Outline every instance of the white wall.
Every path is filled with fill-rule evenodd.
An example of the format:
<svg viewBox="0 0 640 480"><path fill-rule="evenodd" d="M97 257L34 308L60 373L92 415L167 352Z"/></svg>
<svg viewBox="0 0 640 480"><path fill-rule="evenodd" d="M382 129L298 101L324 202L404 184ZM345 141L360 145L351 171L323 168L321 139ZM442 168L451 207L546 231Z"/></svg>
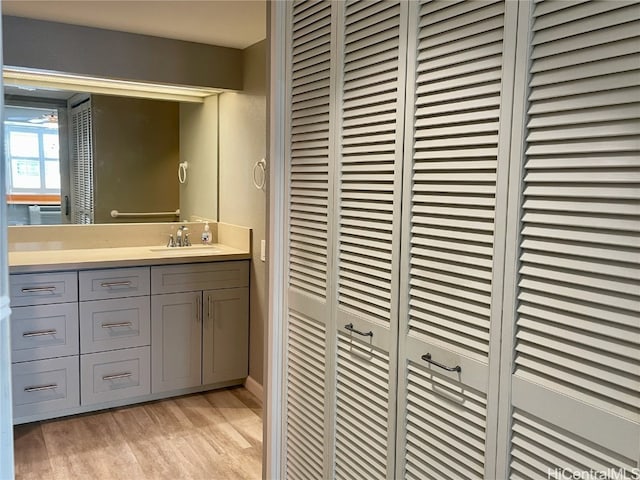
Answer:
<svg viewBox="0 0 640 480"><path fill-rule="evenodd" d="M244 87L241 93L224 93L219 96L219 139L219 221L246 226L253 230L252 244L253 254L250 276L250 347L249 376L262 386L263 380L263 360L264 354L263 341L266 318L266 274L265 263L260 260L260 241L266 238L266 192L255 188L252 181L252 171L255 163L266 156L266 41L262 41L244 50Z"/></svg>

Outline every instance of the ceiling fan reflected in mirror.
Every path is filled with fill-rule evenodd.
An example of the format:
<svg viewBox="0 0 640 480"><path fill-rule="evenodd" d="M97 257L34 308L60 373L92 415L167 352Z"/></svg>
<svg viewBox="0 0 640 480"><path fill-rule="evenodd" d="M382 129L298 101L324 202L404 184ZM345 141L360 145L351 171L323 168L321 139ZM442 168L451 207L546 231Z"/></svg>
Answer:
<svg viewBox="0 0 640 480"><path fill-rule="evenodd" d="M29 123L36 124L57 124L58 122L58 117L57 113L53 112L49 113L47 113L40 116L28 120Z"/></svg>

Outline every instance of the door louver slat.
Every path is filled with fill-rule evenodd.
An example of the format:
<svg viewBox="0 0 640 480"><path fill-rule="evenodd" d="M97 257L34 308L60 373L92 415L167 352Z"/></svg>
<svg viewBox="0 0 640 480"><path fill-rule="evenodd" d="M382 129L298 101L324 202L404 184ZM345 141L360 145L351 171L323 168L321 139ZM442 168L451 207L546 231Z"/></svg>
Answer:
<svg viewBox="0 0 640 480"><path fill-rule="evenodd" d="M432 7L440 2L428 2L421 7L418 40L412 192L411 221L411 250L409 330L411 334L486 362L488 356L493 254L496 178L501 81L504 4L481 2L475 5L452 5L439 10L435 18L430 18Z"/></svg>
<svg viewBox="0 0 640 480"><path fill-rule="evenodd" d="M455 381L425 369L411 361L408 366L408 384L406 413L407 431L406 435L405 460L406 477L411 479L434 478L453 478L482 479L484 475L484 465L486 396Z"/></svg>
<svg viewBox="0 0 640 480"><path fill-rule="evenodd" d="M286 461L287 479L323 478L323 458L325 446L324 418L325 398L326 393L324 387L326 330L324 326L302 315L290 312L288 324L289 361L287 363L287 451Z"/></svg>
<svg viewBox="0 0 640 480"><path fill-rule="evenodd" d="M515 376L640 423L640 360L636 357L640 344L640 323L637 316L640 303L640 281L638 277L640 201L640 88L630 86L630 77L640 74L640 63L636 62L633 72L617 73L606 68L613 63L638 53L639 30L628 23L640 14L640 5L623 2L590 4L544 13L543 2L534 11L531 89L524 179L518 315L516 319ZM514 444L524 441L514 429Z"/></svg>
<svg viewBox="0 0 640 480"><path fill-rule="evenodd" d="M338 300L341 307L351 312L389 324L391 311L391 273L394 182L396 169L396 139L400 7L398 2L347 2L345 17L343 99L341 108L342 128L341 136L339 257ZM370 253L364 254L361 245L366 245Z"/></svg>
<svg viewBox="0 0 640 480"><path fill-rule="evenodd" d="M513 428L511 468L512 478L521 478L530 479L545 478L550 474L556 474L559 479L563 469L580 472L610 472L615 473L626 467L628 475L636 465L634 460L626 458L589 441L515 408L513 415Z"/></svg>
<svg viewBox="0 0 640 480"><path fill-rule="evenodd" d="M387 475L388 402L389 394L389 359L388 354L368 344L339 332L337 348L336 436L336 452L335 475L336 479L354 479L361 478L384 479ZM355 425L360 425L368 434L359 436Z"/></svg>
<svg viewBox="0 0 640 480"><path fill-rule="evenodd" d="M329 129L330 48L331 36L331 7L329 2L299 1L293 7L292 74L290 157L290 197L289 212L290 224L289 247L290 256L289 277L290 286L322 301L326 296L327 217L328 195Z"/></svg>

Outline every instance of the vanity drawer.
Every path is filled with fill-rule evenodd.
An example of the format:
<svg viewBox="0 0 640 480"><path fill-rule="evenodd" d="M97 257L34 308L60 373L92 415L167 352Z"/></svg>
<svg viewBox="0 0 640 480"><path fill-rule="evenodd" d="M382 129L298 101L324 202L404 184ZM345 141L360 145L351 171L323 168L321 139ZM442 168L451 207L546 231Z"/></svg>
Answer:
<svg viewBox="0 0 640 480"><path fill-rule="evenodd" d="M14 418L18 418L75 407L79 406L79 365L78 356L67 357L12 364L13 408Z"/></svg>
<svg viewBox="0 0 640 480"><path fill-rule="evenodd" d="M12 309L11 318L11 330L12 362L20 362L73 355L78 355L78 303L65 303L42 306L36 306L16 307Z"/></svg>
<svg viewBox="0 0 640 480"><path fill-rule="evenodd" d="M80 302L80 348L82 354L149 345L150 340L150 297L140 297Z"/></svg>
<svg viewBox="0 0 640 480"><path fill-rule="evenodd" d="M80 296L80 301L89 300L98 300L114 298L138 296L149 295L150 291L149 267L136 267L134 268L108 269L102 270L83 271L79 272Z"/></svg>
<svg viewBox="0 0 640 480"><path fill-rule="evenodd" d="M72 302L78 301L78 284L76 272L65 272L63 273L25 274L14 274L9 276L11 307Z"/></svg>
<svg viewBox="0 0 640 480"><path fill-rule="evenodd" d="M82 405L89 405L96 404L150 394L150 347L141 347L115 351L82 355L80 360L81 366L81 390Z"/></svg>
<svg viewBox="0 0 640 480"><path fill-rule="evenodd" d="M178 265L158 266L151 268L151 276L152 294L178 293L183 292L203 290L232 288L249 286L249 261L242 261L234 261Z"/></svg>

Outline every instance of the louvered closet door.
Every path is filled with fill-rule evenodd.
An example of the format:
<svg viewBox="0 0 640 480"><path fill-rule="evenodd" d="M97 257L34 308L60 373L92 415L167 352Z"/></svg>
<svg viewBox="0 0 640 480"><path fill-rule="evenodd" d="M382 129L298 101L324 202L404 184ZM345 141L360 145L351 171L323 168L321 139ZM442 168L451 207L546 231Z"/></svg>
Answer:
<svg viewBox="0 0 640 480"><path fill-rule="evenodd" d="M496 403L497 357L499 353L501 270L500 237L504 242L505 191L506 171L510 133L510 90L513 65L505 38L515 35L516 2L429 1L412 4L410 15L407 109L408 115L405 168L402 284L400 322L397 479L472 479L495 478L493 456L495 452L495 412L491 406Z"/></svg>
<svg viewBox="0 0 640 480"><path fill-rule="evenodd" d="M288 68L289 148L287 161L289 186L287 199L289 227L288 302L286 369L286 427L285 462L286 479L314 479L327 478L325 460L329 454L330 448L326 426L330 397L327 393L327 335L330 316L327 292L329 262L328 237L331 230L328 219L328 209L331 187L329 178L330 166L329 146L332 7L329 1L296 1L289 4L289 56L291 63Z"/></svg>
<svg viewBox="0 0 640 480"><path fill-rule="evenodd" d="M640 154L640 4L636 2L543 2L533 6L530 83L519 232L519 266L510 282L518 287L515 304L505 307L515 312L512 352L510 439L505 469L513 479L559 478L563 468L575 471L626 469L627 478L637 478L640 454Z"/></svg>
<svg viewBox="0 0 640 480"><path fill-rule="evenodd" d="M71 212L72 224L88 224L93 223L94 213L93 168L92 113L90 100L71 109L72 138L71 186L72 208Z"/></svg>
<svg viewBox="0 0 640 480"><path fill-rule="evenodd" d="M378 479L393 478L393 445L395 437L395 359L397 327L397 286L400 221L403 102L407 4L396 1L339 1L338 56L340 63L338 87L339 120L336 200L337 208L337 314L335 437L335 479Z"/></svg>

